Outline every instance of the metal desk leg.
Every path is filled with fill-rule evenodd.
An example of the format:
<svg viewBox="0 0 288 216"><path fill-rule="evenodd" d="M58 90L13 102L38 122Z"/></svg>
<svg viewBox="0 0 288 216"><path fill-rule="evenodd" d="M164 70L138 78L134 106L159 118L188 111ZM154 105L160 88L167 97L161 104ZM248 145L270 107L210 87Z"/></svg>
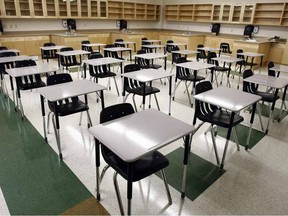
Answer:
<svg viewBox="0 0 288 216"><path fill-rule="evenodd" d="M55 110L53 121L54 126L55 130L55 133L57 145L59 153L59 156L62 161L63 158L61 150L61 146L60 131L59 117L58 115L57 102L54 102ZM55 129L55 124L54 117L56 121L56 127Z"/></svg>
<svg viewBox="0 0 288 216"><path fill-rule="evenodd" d="M48 143L47 138L46 126L45 111L44 98L41 94L40 96L41 106L42 117L43 119L43 125L44 139L46 143Z"/></svg>
<svg viewBox="0 0 288 216"><path fill-rule="evenodd" d="M127 187L127 202L128 200L127 205L128 203L127 208L127 214L130 215L131 215L131 211L132 195L132 188L133 190L132 184L133 184L132 180L132 176L133 164L129 163L128 164L128 172Z"/></svg>
<svg viewBox="0 0 288 216"><path fill-rule="evenodd" d="M278 118L278 122L280 122L281 114L282 114L283 106L287 107L285 106L285 102L287 87L288 87L287 85L284 89L283 96L282 97L282 101L280 111Z"/></svg>
<svg viewBox="0 0 288 216"><path fill-rule="evenodd" d="M274 98L274 102L272 103L271 110L269 117L268 124L267 125L266 132L264 133L268 134L270 122L272 117L273 117L273 112L275 107L276 101L276 97L277 99L279 89L276 89L275 92Z"/></svg>
<svg viewBox="0 0 288 216"><path fill-rule="evenodd" d="M168 113L171 117L171 110L172 96L172 76L170 76L169 79L169 113Z"/></svg>
<svg viewBox="0 0 288 216"><path fill-rule="evenodd" d="M250 122L249 131L246 142L245 149L246 150L248 150L250 140L252 129L252 127L253 123L256 110L257 102L253 104L252 113L251 112Z"/></svg>
<svg viewBox="0 0 288 216"><path fill-rule="evenodd" d="M187 168L189 167L187 167L189 155L190 150L191 146L192 136L192 134L190 138L190 135L186 135L185 138L185 147L184 151L183 168L183 175L182 180L181 197L182 199L185 198L186 181L187 175Z"/></svg>
<svg viewBox="0 0 288 216"><path fill-rule="evenodd" d="M100 193L100 182L99 175L100 159L100 144L99 139L98 141L95 137L95 154L96 170L96 197L97 201L100 201L101 198Z"/></svg>

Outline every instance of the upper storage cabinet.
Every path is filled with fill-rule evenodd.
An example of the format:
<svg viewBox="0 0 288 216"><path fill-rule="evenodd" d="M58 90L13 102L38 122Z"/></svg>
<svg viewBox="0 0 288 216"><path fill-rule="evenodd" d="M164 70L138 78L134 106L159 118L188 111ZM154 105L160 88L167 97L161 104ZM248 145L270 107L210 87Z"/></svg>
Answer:
<svg viewBox="0 0 288 216"><path fill-rule="evenodd" d="M212 11L213 5L211 4L195 4L194 6L193 21L198 22L211 22Z"/></svg>
<svg viewBox="0 0 288 216"><path fill-rule="evenodd" d="M2 0L0 1L1 7L1 16L6 17L15 17L19 16L19 13L17 12L17 8L20 8L15 6L18 4L18 1L14 0Z"/></svg>
<svg viewBox="0 0 288 216"><path fill-rule="evenodd" d="M166 5L165 8L165 19L168 21L177 21L178 19L179 9L179 5Z"/></svg>
<svg viewBox="0 0 288 216"><path fill-rule="evenodd" d="M244 5L238 4L234 4L236 5L232 5L232 15L231 22L234 23L245 23L247 24L252 23L252 18L253 14L254 6L253 4L242 4Z"/></svg>
<svg viewBox="0 0 288 216"><path fill-rule="evenodd" d="M179 5L179 11L178 20L181 21L191 21L193 20L193 16L194 6L193 4L187 4L183 5Z"/></svg>
<svg viewBox="0 0 288 216"><path fill-rule="evenodd" d="M254 24L269 25L280 25L283 13L285 3L276 3L272 2L274 3L256 3L255 11L253 21Z"/></svg>
<svg viewBox="0 0 288 216"><path fill-rule="evenodd" d="M123 2L121 1L108 1L108 18L111 19L122 19L123 17Z"/></svg>

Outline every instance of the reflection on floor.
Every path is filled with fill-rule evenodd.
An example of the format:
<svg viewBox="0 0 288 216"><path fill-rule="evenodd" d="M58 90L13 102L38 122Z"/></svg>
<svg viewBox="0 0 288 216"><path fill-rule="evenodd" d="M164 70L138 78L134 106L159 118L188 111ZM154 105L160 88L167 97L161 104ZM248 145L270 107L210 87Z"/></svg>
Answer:
<svg viewBox="0 0 288 216"><path fill-rule="evenodd" d="M235 214L287 214L288 210L287 202L288 194L287 177L288 151L288 120L286 116L281 122L271 121L269 134L265 136L248 152L242 147L238 152L235 144L231 142L228 149L225 167L226 172L196 198L186 198L182 200L179 191L171 186L170 188L173 201L173 205L168 205L167 199L163 192L163 181L155 175L134 184L133 192L132 213L149 215L156 214L179 215L206 214ZM94 141L87 131L86 118L82 126L78 126L79 114L68 116L60 119L63 162L69 167L91 194L95 196L95 166ZM40 97L36 90L21 92L25 115L43 137L43 131L40 104ZM210 125L206 124L193 136L191 152L212 164L216 165L210 134L205 137L204 133ZM101 203L110 214L120 214L112 182L113 170L108 170L101 184ZM188 105L187 95L184 91L184 85L180 85L177 91L177 96L172 103L172 116L191 124L195 110ZM161 90L158 97L162 113L168 113L168 87L157 81L152 84ZM95 94L88 96L92 121L95 126L99 121L100 103L96 103ZM122 97L118 97L113 85L112 89L104 93L106 106L122 102ZM160 150L165 154L175 154L183 144L182 139ZM126 207L126 182L119 177L119 186L121 191L124 207ZM48 142L54 151L58 153L53 130L48 136ZM225 139L218 135L216 140L218 147L219 155L222 155ZM9 205L8 200L10 195L3 190L1 181L0 181L3 194L11 214L14 212L15 205ZM244 117L244 125L249 126L250 112L240 112ZM261 132L258 116L256 115L253 127ZM52 174L46 176L47 180L53 181L57 170L51 169ZM238 77L231 78L232 88L237 88ZM12 98L9 80L6 75L5 79L9 92L9 97ZM108 81L102 78L99 83L106 86ZM6 102L1 101L1 106L14 106ZM118 86L122 86L119 73L117 79ZM197 163L195 158L190 156L190 163ZM141 104L141 98L136 97L138 106ZM50 214L54 213L53 206L49 206ZM261 74L267 73L267 68L262 68ZM77 73L73 73L73 78L78 80ZM263 117L264 126L269 119ZM6 210L0 206L0 214ZM172 186L174 180L167 178ZM8 115L19 115L13 111ZM171 64L169 62L167 71L170 71ZM288 78L287 73L279 76ZM32 177L37 178L37 174L31 173ZM26 203L27 199L23 199L19 202ZM206 76L206 71L201 71L202 75ZM175 177L180 179L181 175L175 174ZM156 106L152 99L152 108ZM12 165L17 167L20 162ZM42 154L48 154L44 149ZM280 108L280 101L276 106ZM1 130L1 143L3 134ZM132 98L127 101L132 103ZM17 121L21 122L20 116ZM55 157L55 154L48 157ZM102 162L101 167L106 163Z"/></svg>

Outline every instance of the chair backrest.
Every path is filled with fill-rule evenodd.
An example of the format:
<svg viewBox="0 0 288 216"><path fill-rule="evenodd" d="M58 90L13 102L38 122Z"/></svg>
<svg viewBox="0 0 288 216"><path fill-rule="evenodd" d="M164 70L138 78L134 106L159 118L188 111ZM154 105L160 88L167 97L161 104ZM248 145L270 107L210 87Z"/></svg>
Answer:
<svg viewBox="0 0 288 216"><path fill-rule="evenodd" d="M43 46L46 47L52 46L56 46L55 43L49 42L48 43L44 43Z"/></svg>
<svg viewBox="0 0 288 216"><path fill-rule="evenodd" d="M7 50L9 49L5 46L0 46L0 50Z"/></svg>
<svg viewBox="0 0 288 216"><path fill-rule="evenodd" d="M32 66L36 66L36 62L34 60L28 59L30 60L25 60L17 61L15 62L15 66L16 68L23 67Z"/></svg>
<svg viewBox="0 0 288 216"><path fill-rule="evenodd" d="M146 38L142 38L141 43L142 41L142 45L151 45L151 43L149 42L143 41L145 40L149 40Z"/></svg>
<svg viewBox="0 0 288 216"><path fill-rule="evenodd" d="M126 77L124 77L124 89L127 90L133 89L141 86L143 84L139 82L132 79L130 79ZM130 72L137 71L141 70L141 66L137 64L129 64L124 66L124 73L128 73Z"/></svg>
<svg viewBox="0 0 288 216"><path fill-rule="evenodd" d="M85 41L81 41L81 49L85 51L93 52L93 51L92 47L88 46L90 47L86 46L83 46L83 44L90 44L90 41L88 40L83 40Z"/></svg>
<svg viewBox="0 0 288 216"><path fill-rule="evenodd" d="M276 74L275 70L271 70L272 67L274 67L274 63L273 62L269 62L268 65L268 76L274 76L275 78Z"/></svg>
<svg viewBox="0 0 288 216"><path fill-rule="evenodd" d="M196 57L197 61L201 60L199 59L203 59L207 58L206 54L204 50L200 50L199 48L203 48L205 46L202 44L198 44L197 47L198 54L197 52Z"/></svg>
<svg viewBox="0 0 288 216"><path fill-rule="evenodd" d="M98 66L89 65L89 72L90 76L94 77L98 77L101 76L102 73L104 73L108 72L108 69L106 65L102 65ZM92 59L103 58L103 55L100 53L93 53L88 56L88 59Z"/></svg>
<svg viewBox="0 0 288 216"><path fill-rule="evenodd" d="M256 85L253 83L252 83L245 81L244 80L245 79L253 75L253 71L250 69L246 69L243 73L243 90L245 92L252 93L252 94L256 92L257 90L257 85Z"/></svg>
<svg viewBox="0 0 288 216"><path fill-rule="evenodd" d="M10 51L4 51L6 52L1 52L0 55L0 57L7 57L16 56L18 55L14 52Z"/></svg>
<svg viewBox="0 0 288 216"><path fill-rule="evenodd" d="M190 72L188 68L178 67L176 65L176 77L174 78L179 79L180 79L190 75ZM175 60L175 62L176 64L181 63L190 62L185 58L187 57L179 57L179 58Z"/></svg>
<svg viewBox="0 0 288 216"><path fill-rule="evenodd" d="M242 55L238 55L239 53L243 53L243 50L241 49L237 49L236 54L237 52L236 57L244 60L245 60L244 56Z"/></svg>
<svg viewBox="0 0 288 216"><path fill-rule="evenodd" d="M138 58L137 59L137 63L141 68L146 69L149 67L149 61L148 59ZM146 52L146 50L145 50L141 49L143 50L139 50L138 49L137 54L145 54Z"/></svg>
<svg viewBox="0 0 288 216"><path fill-rule="evenodd" d="M123 44L118 44L114 43L115 46L118 47L125 47L125 45ZM115 39L115 42L122 42L125 40L121 39Z"/></svg>
<svg viewBox="0 0 288 216"><path fill-rule="evenodd" d="M111 51L113 52L105 50L104 51L104 56L106 57L110 57L120 59L119 55L118 57L118 52L116 51ZM113 48L116 46L113 44L108 44L104 47L107 48Z"/></svg>
<svg viewBox="0 0 288 216"><path fill-rule="evenodd" d="M61 54L60 59L60 64L63 66L67 66L65 67L76 65L78 64L77 59L75 55L69 56L62 56ZM75 50L71 47L64 47L60 49L60 52L71 51Z"/></svg>
<svg viewBox="0 0 288 216"><path fill-rule="evenodd" d="M208 52L207 57L207 63L217 65L215 66L219 66L219 65L218 61L213 59L214 58L218 57L217 56L216 52Z"/></svg>
<svg viewBox="0 0 288 216"><path fill-rule="evenodd" d="M172 53L172 63L173 62L177 61L175 60L181 57L181 54L177 53ZM174 46L171 50L171 53L172 51L176 51L180 50L178 46Z"/></svg>
<svg viewBox="0 0 288 216"><path fill-rule="evenodd" d="M167 40L166 44L167 42L166 49L166 51L170 53L171 53L172 49L173 51L174 45L169 45L168 43L174 43L173 40Z"/></svg>
<svg viewBox="0 0 288 216"><path fill-rule="evenodd" d="M56 55L57 50L43 50L41 54L42 55L42 59L46 59L49 60L47 59L57 58L57 53ZM43 46L43 47L56 46L55 43L49 42L48 43L44 43Z"/></svg>
<svg viewBox="0 0 288 216"><path fill-rule="evenodd" d="M207 103L197 100L195 100L195 112L193 121L193 125L197 124L196 123L196 120L198 117L209 113L212 112L217 109L217 107ZM210 81L203 81L196 84L195 91L195 95L205 92L209 90L213 89L212 84Z"/></svg>
<svg viewBox="0 0 288 216"><path fill-rule="evenodd" d="M229 43L222 42L220 45L219 57L221 53L230 54L232 53L230 49L230 47Z"/></svg>
<svg viewBox="0 0 288 216"><path fill-rule="evenodd" d="M129 103L120 103L122 104L118 104L107 107L103 109L100 113L100 122L101 124L119 118L132 114L135 112L132 105Z"/></svg>
<svg viewBox="0 0 288 216"><path fill-rule="evenodd" d="M5 70L7 69L14 68L14 62L7 62L5 63L1 63L0 66L0 72L6 73ZM5 52L0 53L0 57L9 57L16 56L18 55L14 52L9 51Z"/></svg>

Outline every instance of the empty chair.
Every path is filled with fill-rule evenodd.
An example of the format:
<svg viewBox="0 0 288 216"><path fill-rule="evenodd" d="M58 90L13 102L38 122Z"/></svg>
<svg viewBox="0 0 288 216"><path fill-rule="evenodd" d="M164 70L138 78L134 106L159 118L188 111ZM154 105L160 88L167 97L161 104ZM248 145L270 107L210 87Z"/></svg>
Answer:
<svg viewBox="0 0 288 216"><path fill-rule="evenodd" d="M8 95L7 85L6 87L5 83L5 75L7 75L6 69L14 68L14 62L7 62L5 63L0 63L0 68L1 84L1 88L4 93ZM0 53L0 58L3 57L8 57L17 56L17 54L16 53L11 51L6 51L8 52L4 52Z"/></svg>
<svg viewBox="0 0 288 216"><path fill-rule="evenodd" d="M117 51L112 51L104 50L104 56L106 57L110 57L122 60L124 60L124 58L120 57L119 56ZM109 44L104 47L106 48L115 48L115 45L113 44Z"/></svg>
<svg viewBox="0 0 288 216"><path fill-rule="evenodd" d="M243 91L246 92L258 95L263 99L260 100L264 103L265 102L269 103L268 110L270 113L270 104L274 103L275 101L279 99L279 96L276 97L278 98L275 98L275 94L270 92L260 91L258 89L258 85L256 84L245 81L243 81ZM253 71L250 69L248 69L243 72L243 80L253 75ZM261 110L259 105L258 107L259 111L258 111L260 119L261 127L263 131L265 131L264 130L261 118ZM271 113L271 116L273 116L273 113Z"/></svg>
<svg viewBox="0 0 288 216"><path fill-rule="evenodd" d="M151 175L159 171L161 172L165 187L169 203L171 204L172 200L166 178L164 168L169 165L169 161L164 155L157 151L152 152L137 160L133 162L129 163L124 161L108 148L104 145L100 143L101 145L101 152L105 162L115 170L114 177L113 175L114 186L116 193L120 211L121 215L124 215L124 211L120 193L117 180L117 175L119 174L130 183L138 181ZM100 123L104 123L109 124L109 121L135 113L134 112L132 105L127 103L119 104L104 108L100 114ZM128 200L129 204L128 206L131 208L131 200ZM131 209L127 210L131 212Z"/></svg>
<svg viewBox="0 0 288 216"><path fill-rule="evenodd" d="M174 45L171 45L169 44L174 43L173 40L167 40L166 45L166 51L170 53L171 53L172 49L173 51Z"/></svg>
<svg viewBox="0 0 288 216"><path fill-rule="evenodd" d="M246 67L250 67L251 69L255 66L257 65L257 64L253 62L253 63L248 61L248 58L243 55L238 55L244 52L242 49L239 49L235 52L237 52L237 58L239 58L245 60L241 62L243 63L239 62L236 63L242 64L243 67L244 65L243 71Z"/></svg>
<svg viewBox="0 0 288 216"><path fill-rule="evenodd" d="M271 68L275 66L273 62L268 62L268 76L272 76L276 77L276 71L275 70L271 70ZM280 74L280 70L277 74L277 76L278 78Z"/></svg>
<svg viewBox="0 0 288 216"><path fill-rule="evenodd" d="M57 59L58 57L56 53L57 52L56 48L55 50L43 50L42 48L41 53L42 60L45 60L46 59L48 63L49 59ZM43 47L46 47L55 46L55 43L45 43L44 42Z"/></svg>
<svg viewBox="0 0 288 216"><path fill-rule="evenodd" d="M197 47L198 54L197 52L196 57L197 61L200 61L202 59L204 62L207 58L207 56L205 50L202 50L198 48L202 48L205 46L202 44L198 44Z"/></svg>
<svg viewBox="0 0 288 216"><path fill-rule="evenodd" d="M180 55L182 54L177 53L173 53L172 51L179 51L180 50L178 46L174 46L171 50L172 55L172 63L174 63L176 59L177 59L182 56Z"/></svg>
<svg viewBox="0 0 288 216"><path fill-rule="evenodd" d="M108 78L108 88L111 89L110 82L110 80L111 76L114 80L114 81L118 96L119 96L119 92L117 84L115 77L116 77L116 74L110 71L110 67L106 65L102 65L98 66L89 65L89 72L92 79L97 83L98 83L98 79L107 78ZM102 58L103 58L103 55L99 53L94 53L89 55L89 59Z"/></svg>
<svg viewBox="0 0 288 216"><path fill-rule="evenodd" d="M156 95L156 93L160 92L161 91L157 88L151 86L146 85L146 83L141 83L132 79L131 79L124 77L124 91L128 93L124 100L125 101L126 101L129 95L132 94L133 103L136 111L137 111L137 108L135 100L135 95L138 95L143 97L143 95L148 96L149 96L149 107L151 107L151 102L150 98L153 93L157 106L158 110L160 110L160 109ZM124 73L126 73L140 70L142 68L137 64L130 64L124 66ZM145 86L145 93L144 90L144 84Z"/></svg>
<svg viewBox="0 0 288 216"><path fill-rule="evenodd" d="M237 52L236 57L243 60L241 61L236 62L235 67L235 71L238 71L239 75L238 80L238 87L236 88L239 88L240 81L242 72L243 71L245 70L247 66L249 66L249 64L247 64L247 63L244 56L242 55L238 55L244 52L243 51L242 49L238 49L236 52L236 54Z"/></svg>
<svg viewBox="0 0 288 216"><path fill-rule="evenodd" d="M136 60L137 60L137 64L139 64L142 69L152 68L154 69L158 69L162 67L161 65L156 64L155 65L153 60L146 59L139 57L137 57ZM146 53L145 50L139 50L138 49L137 54L144 54Z"/></svg>
<svg viewBox="0 0 288 216"><path fill-rule="evenodd" d="M71 72L71 68L76 67L78 68L78 71L82 71L80 70L81 64L81 63L77 61L77 59L75 55L63 56L61 54L60 59L60 66L61 64L62 68L64 68L70 72ZM69 51L73 51L74 49L71 47L63 47L65 48L61 48L60 51L61 52Z"/></svg>
<svg viewBox="0 0 288 216"><path fill-rule="evenodd" d="M9 49L5 46L0 46L0 50L7 50Z"/></svg>
<svg viewBox="0 0 288 216"><path fill-rule="evenodd" d="M125 45L123 44L114 43L115 46L118 47L125 47ZM116 39L115 42L124 42L124 40L122 39Z"/></svg>
<svg viewBox="0 0 288 216"><path fill-rule="evenodd" d="M230 76L229 72L229 68L226 68L225 65L225 63L223 67L218 64L220 63L216 60L214 59L212 59L217 57L217 54L214 52L208 52L207 59L207 63L216 65L214 66L216 67L210 68L208 69L211 70L211 73L214 73L217 87L218 87L218 76L220 72L221 74L221 78L220 85L222 84L223 78L223 74L226 73L227 75L227 84L229 84L230 86L229 80L229 76ZM213 74L210 75L213 77ZM211 81L213 81L212 78Z"/></svg>
<svg viewBox="0 0 288 216"><path fill-rule="evenodd" d="M178 66L176 66L175 86L174 88L173 99L173 100L175 99L176 91L176 90L181 82L183 81L185 84L186 92L188 97L189 103L192 108L193 105L191 99L190 91L188 89L189 85L192 83L193 88L191 94L193 94L196 82L202 81L206 78L201 76L197 75L195 77L193 73L192 75L189 69ZM181 63L190 62L185 58L187 57L181 57L177 59L176 59L175 63L177 64ZM178 80L178 84L177 82Z"/></svg>
<svg viewBox="0 0 288 216"><path fill-rule="evenodd" d="M216 106L200 101L196 99L195 102L195 111L193 121L193 126L197 125L196 124L197 119L198 119L204 123L210 123L210 128L212 140L216 158L217 163L219 166L219 159L216 144L214 133L214 126L218 126L226 128L230 128L230 122L232 127L232 132L236 141L237 147L239 151L239 148L237 134L235 128L235 126L241 123L244 119L243 117L237 114L234 115L233 122L231 122L231 112L228 112L228 111ZM211 90L213 88L211 82L207 81L204 81L197 84L195 90L195 95ZM204 124L199 124L198 128L202 126Z"/></svg>
<svg viewBox="0 0 288 216"><path fill-rule="evenodd" d="M52 112L54 114L52 118L56 139L60 139L59 132L59 125L57 127L55 124L55 114L57 109L57 115L61 117L62 117L86 111L85 112L87 113L88 123L88 127L93 125L92 124L92 123L89 112L89 108L87 104L85 98L85 102L81 101L77 96L69 98L63 100L52 102L48 101L48 105L51 111L48 116L48 122L47 126L48 130L47 130L49 133L49 119ZM73 81L71 75L67 73L62 73L53 75L47 77L47 86L60 84ZM61 141L57 142L59 153L60 158L62 159L62 156L60 142ZM57 121L56 120L56 124L59 124ZM81 117L80 119L80 124L81 122Z"/></svg>
<svg viewBox="0 0 288 216"><path fill-rule="evenodd" d="M83 44L90 44L90 41L88 40L83 40L85 41L81 41L81 49L85 51L87 51L93 53L94 52L91 46L86 46Z"/></svg>
<svg viewBox="0 0 288 216"><path fill-rule="evenodd" d="M231 55L232 53L231 49L230 51L230 47L229 43L222 42L221 44L220 42L220 45L219 56L224 54L225 55Z"/></svg>

